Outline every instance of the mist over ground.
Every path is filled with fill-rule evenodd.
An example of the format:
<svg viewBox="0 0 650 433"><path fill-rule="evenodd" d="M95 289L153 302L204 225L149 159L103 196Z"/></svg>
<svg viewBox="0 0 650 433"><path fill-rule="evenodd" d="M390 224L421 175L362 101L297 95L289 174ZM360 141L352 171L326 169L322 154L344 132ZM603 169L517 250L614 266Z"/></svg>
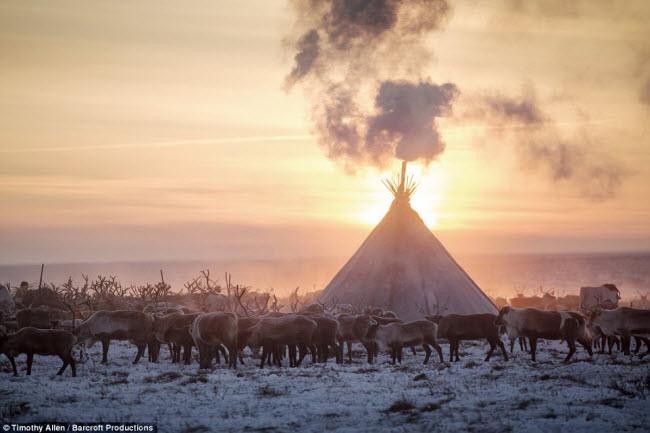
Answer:
<svg viewBox="0 0 650 433"><path fill-rule="evenodd" d="M526 295L530 295L541 286L545 290L554 289L557 295L577 294L581 286L615 283L620 288L623 299L637 296L636 290L650 291L650 253L603 253L599 254L504 254L498 255L472 254L456 255L456 259L481 289L491 296L515 296L515 290L523 290ZM80 280L85 273L92 278L98 275L116 276L124 285L159 281L161 268L166 280L171 284L174 291L182 290L184 283L198 276L201 270L210 269L214 277L223 283L225 271L232 274L234 283L244 284L260 290L271 289L278 295L287 295L298 287L302 293L323 289L345 263L347 258L333 258L288 259L260 260L136 262L77 263L65 264L46 264L43 278L45 282L63 283L69 276ZM24 280L37 285L40 272L40 264L26 265L0 265L0 281L11 283L12 287L17 286Z"/></svg>

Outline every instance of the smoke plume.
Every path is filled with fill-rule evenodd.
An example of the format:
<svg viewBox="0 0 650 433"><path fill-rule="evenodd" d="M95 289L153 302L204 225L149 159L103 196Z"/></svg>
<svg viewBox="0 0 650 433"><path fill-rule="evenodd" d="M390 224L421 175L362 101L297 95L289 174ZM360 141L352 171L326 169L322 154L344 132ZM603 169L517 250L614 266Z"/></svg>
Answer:
<svg viewBox="0 0 650 433"><path fill-rule="evenodd" d="M587 129L583 129L577 137L566 138L560 131L556 122L540 108L533 91L528 91L523 96L513 97L499 94L484 96L480 99L480 107L478 111L500 136L510 135L523 168L543 172L554 182L564 182L576 189L588 199L599 201L614 197L621 185L626 172L619 162L599 151L603 146L594 139Z"/></svg>
<svg viewBox="0 0 650 433"><path fill-rule="evenodd" d="M421 41L430 32L440 28L448 16L451 9L445 0L295 0L290 3L297 17L294 34L286 39L294 52L294 65L284 81L286 91L300 84L311 100L313 121L320 142L330 158L344 162L350 169L366 164L381 167L394 157L411 161L418 160L427 163L434 160L444 151L445 145L435 119L451 114L453 100L459 91L453 83L436 84L420 76L421 67L431 56Z"/></svg>
<svg viewBox="0 0 650 433"><path fill-rule="evenodd" d="M437 159L445 150L445 141L438 127L438 118L450 115L460 92L455 83L436 83L421 74L422 68L430 59L432 54L422 42L427 35L442 28L451 15L451 9L446 0L289 0L297 20L285 42L292 50L294 63L283 84L288 91L299 85L311 102L313 126L329 158L343 163L350 172L362 165L384 167L392 158L429 163ZM543 172L554 182L570 183L591 199L604 199L614 196L620 186L625 173L618 163L598 153L599 144L585 131L578 137L564 137L551 116L541 109L531 90L520 97L508 97L498 93L479 97L480 117L490 130L510 135L523 167ZM553 16L575 16L578 9L556 0L534 8L534 13L547 13ZM517 0L509 0L512 10L529 12L530 4Z"/></svg>

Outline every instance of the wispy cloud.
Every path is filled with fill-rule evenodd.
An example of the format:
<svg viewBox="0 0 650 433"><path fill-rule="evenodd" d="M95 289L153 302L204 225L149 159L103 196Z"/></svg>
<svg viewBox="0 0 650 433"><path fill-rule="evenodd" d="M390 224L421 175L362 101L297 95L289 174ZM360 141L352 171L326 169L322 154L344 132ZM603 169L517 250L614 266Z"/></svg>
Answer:
<svg viewBox="0 0 650 433"><path fill-rule="evenodd" d="M122 143L87 145L52 147L24 148L16 148L0 149L0 153L34 153L57 152L85 151L139 148L179 147L186 146L212 144L246 143L255 142L294 141L310 140L317 137L314 135L305 134L301 135L283 135L261 136L227 137L180 140L156 142Z"/></svg>

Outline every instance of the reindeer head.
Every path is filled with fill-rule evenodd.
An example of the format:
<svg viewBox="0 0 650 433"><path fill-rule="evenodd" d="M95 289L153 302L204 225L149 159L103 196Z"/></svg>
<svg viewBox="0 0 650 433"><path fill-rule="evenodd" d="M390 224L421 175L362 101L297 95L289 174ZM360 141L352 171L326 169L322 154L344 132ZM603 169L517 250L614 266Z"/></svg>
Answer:
<svg viewBox="0 0 650 433"><path fill-rule="evenodd" d="M511 311L511 307L507 306L503 306L500 311L498 315L494 322L494 325L499 326L507 325L508 321L508 315L509 315Z"/></svg>
<svg viewBox="0 0 650 433"><path fill-rule="evenodd" d="M366 335L366 339L370 340L374 340L376 338L377 332L377 331L381 325L369 317Z"/></svg>
<svg viewBox="0 0 650 433"><path fill-rule="evenodd" d="M588 320L588 327L595 329L599 329L599 327L597 323L602 316L602 310L598 308L593 309L595 310L590 310L588 315L586 315L586 316Z"/></svg>
<svg viewBox="0 0 650 433"><path fill-rule="evenodd" d="M257 324L245 330L241 331L240 338L245 341L251 351L253 358L258 358L259 356L260 349L263 344L260 323L262 322L258 322Z"/></svg>

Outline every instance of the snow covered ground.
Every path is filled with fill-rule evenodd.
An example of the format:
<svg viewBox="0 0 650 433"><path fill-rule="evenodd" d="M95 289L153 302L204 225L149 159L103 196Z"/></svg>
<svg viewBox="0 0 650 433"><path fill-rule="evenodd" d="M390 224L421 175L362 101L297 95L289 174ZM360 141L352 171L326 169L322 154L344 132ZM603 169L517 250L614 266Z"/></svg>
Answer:
<svg viewBox="0 0 650 433"><path fill-rule="evenodd" d="M650 356L642 361L635 357L596 355L591 360L580 347L571 364L561 362L567 350L566 345L555 342L542 342L537 364L516 348L511 360L506 362L498 355L489 362L483 362L487 344L467 342L461 346L461 362L441 364L435 356L428 366L421 365L423 354L406 352L403 366L392 366L384 354L374 366L366 364L364 355L358 351L353 365L311 365L308 359L297 369L270 367L260 370L255 362L249 362L235 372L221 367L199 373L196 362L190 366L171 365L164 347L159 364L142 361L136 366L130 365L137 349L128 343L112 342L108 365L100 365L101 348L99 344L90 351L90 360L78 366L78 378L71 378L69 369L62 378L55 376L61 360L53 357L36 357L31 378L25 375L25 356L18 357L20 377L13 377L3 356L0 377L0 421L29 422L47 421L108 422L156 422L160 432L242 431L255 432L353 432L475 431L480 432L599 432L650 431ZM443 351L447 357L448 346L443 344Z"/></svg>

